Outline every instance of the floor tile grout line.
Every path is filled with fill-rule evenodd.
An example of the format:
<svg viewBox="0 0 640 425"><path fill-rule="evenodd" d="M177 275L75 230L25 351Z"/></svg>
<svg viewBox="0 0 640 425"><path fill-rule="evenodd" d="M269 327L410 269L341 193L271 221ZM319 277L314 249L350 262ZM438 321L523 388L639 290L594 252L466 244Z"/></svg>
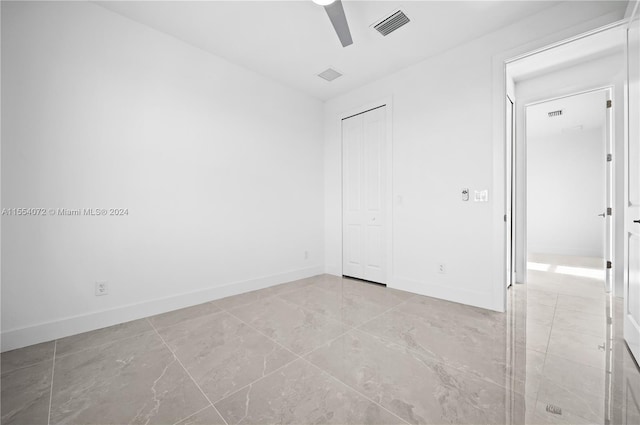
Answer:
<svg viewBox="0 0 640 425"><path fill-rule="evenodd" d="M282 294L276 294L255 300L245 304L239 305L229 308L218 306L222 311L230 314L234 317L246 324L250 326L257 331L253 326L241 319L230 311L240 308L244 308L250 306L255 303L269 299L273 298L277 298L281 301L286 302L286 303L299 308L309 313L318 314L324 318L328 320L339 324L343 324L342 322L322 313L312 310L295 302L286 299L281 297ZM268 336L263 334L264 336Z"/></svg>
<svg viewBox="0 0 640 425"><path fill-rule="evenodd" d="M257 332L282 348L288 351L298 357L306 355L320 347L328 342L326 342L315 348L307 352L300 354L296 353L275 339L261 331L248 322L237 316L229 310L223 309L223 311L245 324L253 330ZM286 300L282 300L309 313L316 314L320 315L323 318L342 326L348 327L349 329L341 334L337 338L356 328L354 326L348 325L338 320L331 318L324 314L311 310L296 303L291 302ZM333 341L335 338L330 340Z"/></svg>
<svg viewBox="0 0 640 425"><path fill-rule="evenodd" d="M272 375L275 374L293 363L302 359L302 358L298 356L290 361L282 365L270 372L241 387L213 402L214 405L222 401L255 384L259 381Z"/></svg>
<svg viewBox="0 0 640 425"><path fill-rule="evenodd" d="M546 368L546 363L549 359L549 357L557 356L560 358L564 358L564 357L549 353L549 346L552 332L556 324L557 313L560 311L569 311L573 313L580 313L581 315L594 316L588 312L581 311L570 308L560 308L560 295L574 297L577 295L565 294L556 293L556 302L554 306L554 316L551 325L548 344L547 345L547 349L545 353L545 360L543 364L543 371L541 376L546 379L544 371ZM562 328L555 328L561 331L591 336L596 336L583 332L571 332L570 330ZM572 392L575 391L571 388L565 387L562 383L554 382L554 384L565 390ZM582 366L595 369L600 369L590 365L580 363ZM580 414L575 414L576 416L581 418L586 421L591 421ZM540 402L539 397L539 391L536 395L536 405ZM608 296L605 292L604 297ZM566 360L575 360L566 358Z"/></svg>
<svg viewBox="0 0 640 425"><path fill-rule="evenodd" d="M223 312L236 319L247 326L251 329L263 336L276 345L294 355L296 357L290 361L270 372L256 379L250 383L245 385L229 394L211 403L213 405L227 398L245 388L252 385L258 381L277 372L283 368L289 365L300 358L302 357L291 350L262 332L256 328L239 317L228 311L223 309Z"/></svg>
<svg viewBox="0 0 640 425"><path fill-rule="evenodd" d="M269 295L246 303L229 308L227 308L217 305L218 308L231 314L240 320L240 318L230 313L230 310L248 306L262 300L266 300L272 298L277 298L290 304L300 308L310 313L319 314L323 317L339 324L347 326L351 326L351 330L356 327L367 323L399 305L404 303L410 299L417 297L420 294L412 294L407 298L389 309L356 326L349 325L324 313L313 310L296 302L284 298L284 296L297 292L299 292L306 288L313 287L317 287L327 293L333 294L336 292L322 287L322 282L315 282L313 283L307 284L299 288L291 289L281 293ZM210 302L215 302L215 300Z"/></svg>
<svg viewBox="0 0 640 425"><path fill-rule="evenodd" d="M365 399L381 408L397 418L407 425L410 423L408 422L396 414L385 407L381 404L372 399L361 392L356 388L344 382L340 379L329 372L323 369L317 365L305 358L301 359L306 362L313 367L314 367L320 371L333 379L339 383L349 388L358 394Z"/></svg>
<svg viewBox="0 0 640 425"><path fill-rule="evenodd" d="M300 357L300 355L296 353L276 340L272 338L255 327L229 311L224 311L228 314L241 322L246 325L253 330L257 332L261 335L267 338L268 340L284 349L289 352L295 356Z"/></svg>
<svg viewBox="0 0 640 425"><path fill-rule="evenodd" d="M75 351L71 351L61 355L57 353L57 357L61 358L80 353L90 350L103 348L103 347L117 343L123 342L140 336L147 333L154 333L153 327L147 330L141 331L126 337L113 339L107 342L94 345L79 349ZM154 317L152 316L151 316L133 320L136 321L148 321L149 317ZM106 328L97 329L97 330L106 329ZM89 331L86 333L93 332L94 331ZM123 323L129 323L128 321ZM81 335L80 333L75 335Z"/></svg>
<svg viewBox="0 0 640 425"><path fill-rule="evenodd" d="M402 304L406 301L413 297L410 297L398 304L380 313L368 320L357 326L352 326L347 330L339 335L329 340L317 347L301 355L301 357L306 357L326 345L334 342L338 339L346 335L354 330L359 330L359 328L372 321L386 314Z"/></svg>
<svg viewBox="0 0 640 425"><path fill-rule="evenodd" d="M293 354L299 357L303 357L308 355L325 345L332 342L345 335L351 331L385 314L413 298L418 295L412 295L399 303L369 319L361 324L356 326L349 325L339 320L330 317L322 313L311 310L294 302L283 299L282 300L302 309L303 310L313 314L319 314L324 318L349 328L347 330L312 349L302 354L298 354L292 351L270 336L265 334L250 324L223 307L219 307L230 315L244 323L251 328ZM240 307L239 305L233 309Z"/></svg>
<svg viewBox="0 0 640 425"><path fill-rule="evenodd" d="M54 347L52 363L51 381L50 390L50 396L48 413L47 424L49 425L51 420L51 409L52 405L53 389L55 366L55 365L57 346L57 340L55 340L54 343Z"/></svg>
<svg viewBox="0 0 640 425"><path fill-rule="evenodd" d="M556 300L554 306L554 312L548 337L544 355L544 359L542 369L540 376L540 381L537 388L536 395L535 406L537 406L539 400L540 388L544 380L544 374L546 366L547 357L549 353L549 346L553 329L553 327L555 320L558 302L558 293L556 293Z"/></svg>
<svg viewBox="0 0 640 425"><path fill-rule="evenodd" d="M227 421L213 404L209 398L199 385L195 380L191 374L186 368L182 362L176 354L171 348L155 327L148 318L146 320L153 329L158 337L159 337L168 350L169 350L176 360L180 365L205 398L218 414L222 419L226 425L229 425Z"/></svg>
<svg viewBox="0 0 640 425"><path fill-rule="evenodd" d="M350 330L350 331L355 330L361 332L374 338L379 339L400 348L405 349L413 353L423 356L428 355L430 359L439 364L454 369L459 372L476 378L486 383L492 384L502 388L506 388L505 386L496 382L477 376L461 367L449 364L433 355L427 353L423 353L408 346L403 345L384 336L375 334L363 329L363 326L372 320L376 319L377 317ZM414 295L386 312L379 315L378 317L383 315L399 306L403 303L414 297L420 295Z"/></svg>
<svg viewBox="0 0 640 425"><path fill-rule="evenodd" d="M386 314L402 305L406 303L410 300L419 296L415 294L408 297L404 300L389 308L383 312L377 315L354 327L354 328L358 328L362 327L371 322Z"/></svg>
<svg viewBox="0 0 640 425"><path fill-rule="evenodd" d="M457 372L483 382L483 383L491 385L507 390L506 386L491 380L486 379L471 372L461 367L450 364L432 355L426 354L387 338L387 337L374 334L363 329L355 328L353 330L363 333L369 336L383 341L394 346L408 351L421 356L426 356L435 363L439 365L444 366L447 368L453 369Z"/></svg>
<svg viewBox="0 0 640 425"><path fill-rule="evenodd" d="M407 301L414 297L411 296L392 307L380 313L369 319L361 324L354 326L347 325L343 323L342 324L346 326L351 326L346 331L335 337L329 340L317 347L305 353L301 354L301 357L305 357L316 351L321 348L325 345L332 343L343 336L354 330L358 330L362 326L386 314Z"/></svg>
<svg viewBox="0 0 640 425"><path fill-rule="evenodd" d="M248 326L267 338L296 356L297 358L273 371L257 379L251 383L246 385L214 403L218 403L223 400L254 384L258 381L279 371L297 360L301 360L311 365L340 383L350 388L363 397L376 405L380 406L383 409L399 419L404 423L409 424L406 421L387 409L383 406L367 397L352 387L343 382L328 372L319 367L300 355L297 354L273 339L263 333L251 325L227 310L226 311L228 314L244 323ZM304 354L305 356L327 344L329 342L325 342L314 350ZM336 338L336 339L355 329L355 327L351 327L345 332ZM384 312L379 315L385 314L387 312Z"/></svg>
<svg viewBox="0 0 640 425"><path fill-rule="evenodd" d="M197 411L184 418L180 419L172 425L178 425L179 423L191 418L196 415L202 412L208 408L213 406L207 405L209 406L205 406ZM224 421L224 418L223 419Z"/></svg>

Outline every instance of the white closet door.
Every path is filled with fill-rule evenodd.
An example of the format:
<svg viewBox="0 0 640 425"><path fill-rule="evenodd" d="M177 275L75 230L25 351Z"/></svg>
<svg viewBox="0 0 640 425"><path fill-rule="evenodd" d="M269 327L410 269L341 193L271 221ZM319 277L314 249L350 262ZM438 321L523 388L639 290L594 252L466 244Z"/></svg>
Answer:
<svg viewBox="0 0 640 425"><path fill-rule="evenodd" d="M386 250L385 184L386 180L385 170L386 136L386 107L382 106L364 113L342 120L343 166L343 275L386 284L385 256Z"/></svg>

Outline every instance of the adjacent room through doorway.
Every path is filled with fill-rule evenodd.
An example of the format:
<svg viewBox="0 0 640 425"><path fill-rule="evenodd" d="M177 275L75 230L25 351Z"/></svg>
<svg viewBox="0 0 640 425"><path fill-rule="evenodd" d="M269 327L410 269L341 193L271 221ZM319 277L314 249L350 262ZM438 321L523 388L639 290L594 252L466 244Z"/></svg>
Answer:
<svg viewBox="0 0 640 425"><path fill-rule="evenodd" d="M528 284L556 293L575 292L567 287L575 286L576 295L592 294L600 299L605 290L607 260L611 265L611 212L608 187L610 167L608 143L609 135L608 121L610 93L608 88L536 103L525 107L526 130L527 210Z"/></svg>

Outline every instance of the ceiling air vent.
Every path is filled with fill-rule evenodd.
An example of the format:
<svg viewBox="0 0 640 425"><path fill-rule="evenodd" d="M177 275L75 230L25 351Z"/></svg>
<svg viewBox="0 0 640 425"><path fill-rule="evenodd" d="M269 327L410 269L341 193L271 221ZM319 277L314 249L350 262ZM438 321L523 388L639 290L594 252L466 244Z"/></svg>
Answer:
<svg viewBox="0 0 640 425"><path fill-rule="evenodd" d="M399 10L384 18L377 23L373 25L374 29L384 36L386 36L406 24L410 21L403 11Z"/></svg>
<svg viewBox="0 0 640 425"><path fill-rule="evenodd" d="M330 82L343 75L341 73L331 68L329 68L317 75L323 79Z"/></svg>
<svg viewBox="0 0 640 425"><path fill-rule="evenodd" d="M548 112L548 116L549 118L554 117L561 116L563 114L563 110L558 110L554 111Z"/></svg>

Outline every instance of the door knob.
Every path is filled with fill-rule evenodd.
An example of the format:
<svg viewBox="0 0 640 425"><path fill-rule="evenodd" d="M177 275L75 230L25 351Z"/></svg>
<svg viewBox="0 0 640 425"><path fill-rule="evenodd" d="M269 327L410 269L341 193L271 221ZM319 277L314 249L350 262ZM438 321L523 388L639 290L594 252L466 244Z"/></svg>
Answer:
<svg viewBox="0 0 640 425"><path fill-rule="evenodd" d="M600 213L602 214L599 214L597 215L604 218L606 215L605 213Z"/></svg>
<svg viewBox="0 0 640 425"><path fill-rule="evenodd" d="M633 220L634 223L636 223L640 224L640 219L638 220Z"/></svg>

